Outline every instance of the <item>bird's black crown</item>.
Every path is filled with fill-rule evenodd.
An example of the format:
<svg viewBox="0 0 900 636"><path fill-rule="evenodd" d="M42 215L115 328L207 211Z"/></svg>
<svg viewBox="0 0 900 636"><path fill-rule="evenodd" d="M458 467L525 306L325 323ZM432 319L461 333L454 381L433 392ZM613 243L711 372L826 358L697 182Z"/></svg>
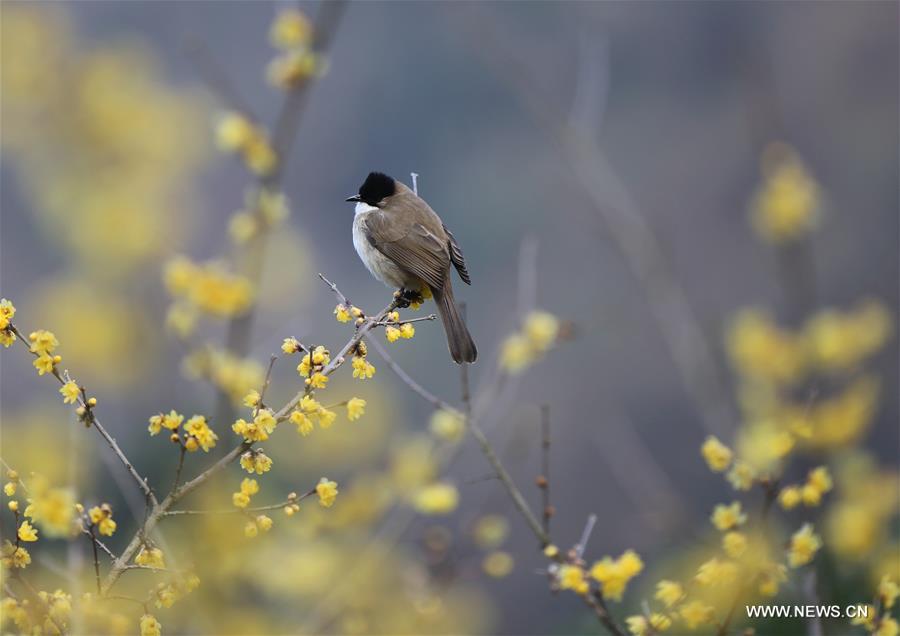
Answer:
<svg viewBox="0 0 900 636"><path fill-rule="evenodd" d="M371 172L359 189L359 196L360 200L370 205L374 206L383 199L394 194L396 190L395 180L391 177L385 174L378 172Z"/></svg>

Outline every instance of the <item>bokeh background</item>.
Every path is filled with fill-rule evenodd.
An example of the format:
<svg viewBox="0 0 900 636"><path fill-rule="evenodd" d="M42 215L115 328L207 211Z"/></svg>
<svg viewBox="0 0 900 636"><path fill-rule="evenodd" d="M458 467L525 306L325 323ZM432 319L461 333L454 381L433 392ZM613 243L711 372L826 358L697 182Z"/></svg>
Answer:
<svg viewBox="0 0 900 636"><path fill-rule="evenodd" d="M454 3L352 2L335 25L324 74L312 81L282 183L292 213L266 240L256 315L238 375L250 388L287 335L337 348L350 333L331 317L335 297L315 276L322 271L357 305L373 311L385 305L390 293L366 272L352 249L348 197L371 169L405 180L418 172L418 187L464 247L474 285L455 284L482 357L470 372L475 392L489 380L503 338L520 323L522 308L541 307L570 323L571 336L495 397L487 433L537 509L540 460L539 405L551 406L553 537L562 546L574 545L590 513L599 515L587 554L641 553L650 572L625 602L633 611L652 590L653 572L709 533L707 518L714 503L733 496L726 482L710 474L697 449L710 432L729 443L748 416L739 367L728 355L728 327L745 307L761 308L788 330L828 307L845 313L873 299L893 325L876 350L854 365L853 373L876 379L881 391L854 421L835 425L849 435L801 455L790 470L796 480L814 463L854 461L882 483L883 506L865 528L831 526L866 537L824 576L823 598L862 600L873 568L897 562L898 365L895 333L898 297L898 11L896 3ZM216 149L215 128L223 113L243 106L269 127L285 97L266 80L266 67L277 53L267 41L270 24L285 4L262 2L2 3L2 171L0 281L23 329L48 328L58 334L65 366L101 400L102 418L142 472L168 484L178 454L162 438L147 439L147 417L163 410L208 414L225 447L232 445L227 406L190 351L226 346L227 319L203 316L190 333L174 334L163 270L175 255L249 269L228 229L255 179L239 159ZM549 594L539 551L475 445L464 439L451 465L428 460L430 409L373 356L376 378L361 386L340 372L328 388L337 395L358 394L370 402L366 417L302 439L288 431L265 447L276 467L260 481L273 501L326 475L342 484L342 499L325 514L310 507L251 542L233 515L172 523L163 532L179 562L195 564L202 585L187 601L157 614L169 633L571 633L601 630L575 597ZM121 525L111 547L120 547L141 508L121 467L60 401L52 382L36 376L24 351L12 348L0 357L3 460L75 487L80 499L111 502ZM816 184L816 218L798 240L774 244L753 229L752 205L766 177L786 155ZM460 403L459 371L448 358L440 326L426 322L413 340L390 345L393 357L417 380L452 403ZM461 499L444 517L411 513L402 489L435 478L456 484ZM36 565L48 589L67 571L88 571L87 544L71 549L57 541ZM225 507L242 474L236 465L193 500L196 507ZM270 392L278 404L298 390L292 363L277 364ZM475 531L488 513L507 519L509 532L498 547ZM801 399L820 401L840 391L845 379L806 383ZM485 572L483 558L497 548L513 556L512 572Z"/></svg>

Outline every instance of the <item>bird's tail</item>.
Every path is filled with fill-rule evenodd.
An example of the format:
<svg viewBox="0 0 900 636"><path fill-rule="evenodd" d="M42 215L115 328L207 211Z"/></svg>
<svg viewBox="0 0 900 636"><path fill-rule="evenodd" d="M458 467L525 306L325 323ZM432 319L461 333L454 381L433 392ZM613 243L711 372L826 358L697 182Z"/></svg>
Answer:
<svg viewBox="0 0 900 636"><path fill-rule="evenodd" d="M477 349L464 321L460 315L454 299L451 283L448 276L441 291L432 290L439 313L443 323L451 356L456 363L471 363L475 361L477 356Z"/></svg>

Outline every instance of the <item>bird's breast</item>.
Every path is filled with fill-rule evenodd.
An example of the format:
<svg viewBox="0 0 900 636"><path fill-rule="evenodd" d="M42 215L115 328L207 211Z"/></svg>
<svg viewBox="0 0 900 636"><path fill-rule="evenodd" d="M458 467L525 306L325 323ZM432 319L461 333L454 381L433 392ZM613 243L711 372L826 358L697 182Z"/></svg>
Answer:
<svg viewBox="0 0 900 636"><path fill-rule="evenodd" d="M371 212L358 211L355 216L353 224L353 242L355 249L363 263L373 276L387 285L399 288L404 287L409 287L411 282L410 277L404 272L392 261L374 247L368 239L364 224L365 217Z"/></svg>

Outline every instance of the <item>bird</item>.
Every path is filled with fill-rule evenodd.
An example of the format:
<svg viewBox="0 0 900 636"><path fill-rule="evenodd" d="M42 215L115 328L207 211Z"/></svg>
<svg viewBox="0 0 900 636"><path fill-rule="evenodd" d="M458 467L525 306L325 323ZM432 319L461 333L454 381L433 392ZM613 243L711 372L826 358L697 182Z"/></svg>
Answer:
<svg viewBox="0 0 900 636"><path fill-rule="evenodd" d="M355 249L363 263L374 277L387 285L397 288L402 302L417 297L427 288L431 291L443 324L451 357L457 363L473 363L477 356L476 346L456 305L451 280L451 266L455 268L461 280L469 286L471 281L463 253L456 239L432 208L405 184L381 172L370 172L355 195L348 197L346 201L355 203L352 237Z"/></svg>

